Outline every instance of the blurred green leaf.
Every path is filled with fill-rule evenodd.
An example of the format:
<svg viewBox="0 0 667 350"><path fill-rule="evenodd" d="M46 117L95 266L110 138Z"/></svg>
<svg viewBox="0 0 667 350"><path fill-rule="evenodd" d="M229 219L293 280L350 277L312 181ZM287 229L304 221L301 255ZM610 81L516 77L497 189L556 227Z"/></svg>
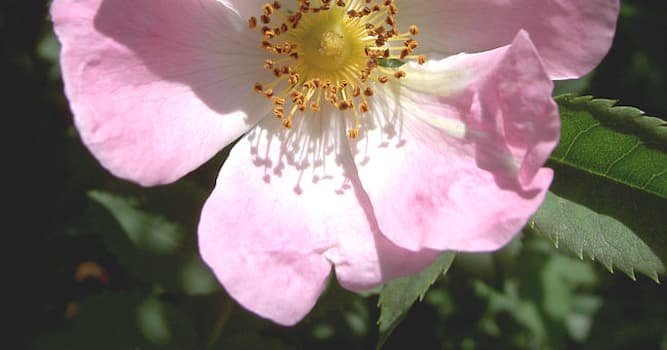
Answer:
<svg viewBox="0 0 667 350"><path fill-rule="evenodd" d="M61 74L60 67L57 63L58 63L59 56L61 48L59 43L53 32L48 32L42 39L39 43L36 49L38 55L45 60L52 64L51 68L49 70L48 74L50 79L55 80L59 79Z"/></svg>
<svg viewBox="0 0 667 350"><path fill-rule="evenodd" d="M155 283L161 287L173 291L194 295L211 293L219 289L218 283L199 257L196 247L194 229L189 230L170 220L143 207L142 201L137 198L124 196L102 191L92 191L88 193L93 203L89 214L94 228L102 237L107 247L117 258L119 263L125 267L129 273L145 281Z"/></svg>
<svg viewBox="0 0 667 350"><path fill-rule="evenodd" d="M523 341L522 347L525 347L526 343L543 345L544 339L546 336L546 327L539 311L538 304L533 300L522 298L520 294L516 281L509 280L505 281L504 288L502 292L495 290L480 280L474 281L475 294L483 298L487 299L489 303L486 316L480 319L480 327L488 333L494 334L499 337L508 336L502 332L507 326L507 324L499 324L493 317L500 313L510 315L514 322L524 327L531 335L530 340Z"/></svg>
<svg viewBox="0 0 667 350"><path fill-rule="evenodd" d="M545 292L542 298L542 305L546 314L551 318L563 321L567 318L574 307L575 302L574 298L576 287L584 285L591 286L595 284L596 280L595 274L590 265L566 256L555 255L550 257L545 263L540 274L542 288Z"/></svg>
<svg viewBox="0 0 667 350"><path fill-rule="evenodd" d="M588 337L594 317L600 306L600 298L590 294L598 281L592 264L580 261L575 257L560 254L547 241L530 236L524 238L523 249L514 266L509 266L504 275L503 269L496 272L496 278L490 281L474 280L474 294L483 300L483 313L478 316L480 330L497 342L492 348L505 348L499 344L505 344L513 349L559 349L568 348L568 344L574 341L581 343Z"/></svg>
<svg viewBox="0 0 667 350"><path fill-rule="evenodd" d="M559 334L565 335L564 326L571 339L581 342L585 341L588 337L595 314L601 306L601 298L588 294L583 294L589 289L596 285L597 279L592 265L564 255L552 255L546 259L539 275L541 291L536 297L541 299L540 309L545 319L549 320L552 329L549 333L552 342L558 341L554 338ZM553 328L558 328L559 332L553 332ZM554 348L561 348L561 345Z"/></svg>
<svg viewBox="0 0 667 350"><path fill-rule="evenodd" d="M200 348L193 326L187 316L171 305L163 302L157 298L144 296L137 293L119 293L103 295L91 298L80 304L78 314L61 329L47 333L39 337L32 343L31 350L59 350L63 349L72 350L88 350L149 349L172 350L193 349Z"/></svg>
<svg viewBox="0 0 667 350"><path fill-rule="evenodd" d="M377 348L381 348L391 334L403 319L406 315L415 301L423 299L425 294L431 286L438 278L446 273L454 260L456 254L452 252L445 252L429 267L420 273L410 276L403 277L386 283L382 289L379 299L380 315L378 322L379 328L379 336Z"/></svg>
<svg viewBox="0 0 667 350"><path fill-rule="evenodd" d="M614 107L615 101L603 99L594 99L588 96L582 97L564 95L556 98L559 105L562 122L560 143L551 156L552 161L579 169L622 184L667 198L667 123L660 119L644 116L640 110L630 107Z"/></svg>

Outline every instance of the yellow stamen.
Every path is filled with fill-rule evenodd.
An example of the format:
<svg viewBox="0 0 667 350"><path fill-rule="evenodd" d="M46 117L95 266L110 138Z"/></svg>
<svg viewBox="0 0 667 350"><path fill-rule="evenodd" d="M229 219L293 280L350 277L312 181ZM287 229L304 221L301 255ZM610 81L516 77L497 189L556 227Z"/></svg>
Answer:
<svg viewBox="0 0 667 350"><path fill-rule="evenodd" d="M255 83L252 90L269 98L274 106L274 115L281 120L283 127L291 129L296 112L309 112L317 113L322 110L322 101L329 103L343 115L351 110L354 118L354 125L348 128L348 136L354 140L360 135L360 115L370 111L371 107L368 101L375 93L372 85L388 83L392 79L406 78L406 72L400 69L383 66L381 59L413 60L420 64L426 63L426 56L412 54L420 45L413 37L419 34L419 27L410 24L408 31L402 33L398 31L399 10L392 0L296 0L292 7L286 6L281 2L265 3L258 11L258 16L248 19L248 27L260 31L260 46L271 55L266 59L262 68L274 75L275 79L267 84ZM285 110L290 111L285 118Z"/></svg>

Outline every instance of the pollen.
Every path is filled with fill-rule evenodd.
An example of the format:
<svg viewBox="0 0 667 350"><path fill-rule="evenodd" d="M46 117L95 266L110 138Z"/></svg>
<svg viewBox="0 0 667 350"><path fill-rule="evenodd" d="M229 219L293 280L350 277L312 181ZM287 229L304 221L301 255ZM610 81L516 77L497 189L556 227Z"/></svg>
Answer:
<svg viewBox="0 0 667 350"><path fill-rule="evenodd" d="M268 2L257 9L257 17L248 18L248 27L259 32L258 47L267 52L267 58L259 69L264 69L273 80L264 83L254 82L252 90L270 100L274 107L273 113L285 129L291 129L294 124L293 120L306 114L321 114L325 105L332 106L345 121L348 137L353 140L359 137L362 118L373 108L369 102L375 94L374 87L407 77L405 71L386 64L390 60L413 61L423 65L426 61L425 55L413 55L420 45L414 38L420 31L416 24L410 24L406 32L400 32L398 28L399 7L392 0L295 0L285 4L279 1Z"/></svg>

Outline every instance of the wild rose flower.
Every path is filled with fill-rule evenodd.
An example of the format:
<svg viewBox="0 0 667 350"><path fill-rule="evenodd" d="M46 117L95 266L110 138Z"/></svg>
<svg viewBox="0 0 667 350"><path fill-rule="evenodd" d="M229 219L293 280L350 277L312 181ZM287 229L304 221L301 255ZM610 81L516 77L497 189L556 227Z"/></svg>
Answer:
<svg viewBox="0 0 667 350"><path fill-rule="evenodd" d="M443 250L486 251L500 248L518 232L541 203L552 178L552 171L542 167L559 137L559 117L551 95L552 79L577 78L592 69L606 53L612 41L619 0L496 0L290 1L266 3L254 0L54 0L51 11L57 34L62 43L62 70L66 90L82 140L102 164L116 176L148 186L172 182L191 171L243 134L220 171L217 185L203 209L199 229L201 253L231 296L253 312L285 325L296 323L310 310L325 287L332 266L341 285L351 290L365 290L395 277L420 271Z"/></svg>

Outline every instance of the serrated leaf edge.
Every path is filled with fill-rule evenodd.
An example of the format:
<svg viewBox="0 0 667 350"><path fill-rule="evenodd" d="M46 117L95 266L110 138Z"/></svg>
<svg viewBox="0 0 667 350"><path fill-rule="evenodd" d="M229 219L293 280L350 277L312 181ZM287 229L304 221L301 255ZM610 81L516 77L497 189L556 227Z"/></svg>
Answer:
<svg viewBox="0 0 667 350"><path fill-rule="evenodd" d="M430 280L427 286L424 290L420 292L418 298L411 302L410 308L417 302L422 302L426 294L435 283L439 279L445 275L450 269L453 263L456 256L456 253L452 251L446 251L441 254L432 264L437 264L441 257L442 257L446 254L451 254L450 260L445 265L441 267L439 272ZM384 345L389 336L405 317L407 314L407 312L401 315L394 326L390 329L385 337L382 337L382 332L378 336L378 341L376 345L376 350L380 350ZM375 325L382 326L381 317L379 317ZM382 307L381 298L378 299L377 307ZM433 266L429 266L424 270L419 273L424 273Z"/></svg>
<svg viewBox="0 0 667 350"><path fill-rule="evenodd" d="M556 249L562 249L559 243L559 237L550 235L540 229L534 220L534 218L531 218L525 228L532 233L545 237L553 244ZM590 259L598 263L607 269L609 273L614 274L614 263L610 260L608 264L599 259L590 252ZM566 244L565 245L566 248L577 256L580 260L584 261L584 248L579 249L578 251ZM643 274L652 280L657 284L661 284L658 272L654 270L649 273L641 273ZM628 271L621 270L626 275L635 282L637 282L637 278L634 269L632 268Z"/></svg>
<svg viewBox="0 0 667 350"><path fill-rule="evenodd" d="M572 109L584 109L592 114L595 119L599 121L604 125L612 128L620 132L627 133L629 129L619 129L619 125L628 125L632 127L638 137L643 138L642 141L650 147L661 149L662 151L667 152L667 122L661 119L645 115L643 111L635 107L627 106L617 106L618 100L614 100L601 98L595 98L592 96L579 96L572 94L565 94L554 97L557 103L563 104ZM598 172L585 168L566 160L569 148L562 158L549 157L551 161L570 166L593 175L602 177L607 180L667 199L664 194L646 189L655 177L667 172L667 168L662 172L653 175L650 180L641 186L620 181L603 173ZM622 118L617 116L621 112L624 114L630 113L635 115L626 116Z"/></svg>

